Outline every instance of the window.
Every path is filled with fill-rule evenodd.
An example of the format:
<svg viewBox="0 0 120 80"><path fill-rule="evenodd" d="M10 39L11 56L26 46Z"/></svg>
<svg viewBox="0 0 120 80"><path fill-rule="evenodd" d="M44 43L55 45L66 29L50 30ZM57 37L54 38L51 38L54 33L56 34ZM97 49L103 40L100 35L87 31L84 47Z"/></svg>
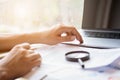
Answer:
<svg viewBox="0 0 120 80"><path fill-rule="evenodd" d="M42 30L43 28L47 28L55 24L59 23L70 24L75 25L79 29L82 23L82 19L83 11L84 0L0 0L0 32L12 32L16 33L17 32L26 32Z"/></svg>

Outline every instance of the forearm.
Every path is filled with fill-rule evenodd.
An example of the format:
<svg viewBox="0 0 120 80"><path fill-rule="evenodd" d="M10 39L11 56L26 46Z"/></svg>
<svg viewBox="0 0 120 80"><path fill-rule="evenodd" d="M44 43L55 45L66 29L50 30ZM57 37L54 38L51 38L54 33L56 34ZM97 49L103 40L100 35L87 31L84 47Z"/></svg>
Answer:
<svg viewBox="0 0 120 80"><path fill-rule="evenodd" d="M0 35L0 51L5 51L9 50L15 46L17 44L18 44L26 42L33 44L34 43L46 43L45 39L45 35L47 31L43 31L39 32L30 33L16 34L4 34Z"/></svg>
<svg viewBox="0 0 120 80"><path fill-rule="evenodd" d="M26 41L31 44L38 43L47 44L48 40L46 40L48 36L49 31L47 30L45 31L37 32L25 34L24 37L24 39L22 40Z"/></svg>
<svg viewBox="0 0 120 80"><path fill-rule="evenodd" d="M24 34L1 34L0 37L0 51L3 51L10 50L13 46L22 42L22 38L24 37Z"/></svg>

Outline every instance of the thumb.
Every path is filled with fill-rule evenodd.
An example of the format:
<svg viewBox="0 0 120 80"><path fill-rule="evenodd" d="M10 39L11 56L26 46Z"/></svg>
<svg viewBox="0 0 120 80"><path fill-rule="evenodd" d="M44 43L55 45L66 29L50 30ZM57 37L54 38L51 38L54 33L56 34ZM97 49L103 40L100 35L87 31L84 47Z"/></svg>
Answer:
<svg viewBox="0 0 120 80"><path fill-rule="evenodd" d="M74 36L63 36L65 37L61 37L61 42L71 41L75 40L76 37Z"/></svg>
<svg viewBox="0 0 120 80"><path fill-rule="evenodd" d="M23 48L28 49L30 49L30 44L28 43L23 43L21 44L20 44Z"/></svg>

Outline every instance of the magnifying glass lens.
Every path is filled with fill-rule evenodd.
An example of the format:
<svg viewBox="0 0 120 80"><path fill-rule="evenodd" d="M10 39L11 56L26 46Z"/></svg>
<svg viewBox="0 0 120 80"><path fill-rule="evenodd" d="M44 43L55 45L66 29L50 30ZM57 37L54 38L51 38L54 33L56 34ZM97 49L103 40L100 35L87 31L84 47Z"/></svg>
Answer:
<svg viewBox="0 0 120 80"><path fill-rule="evenodd" d="M88 56L88 54L84 53L75 53L67 55L67 57L72 58L76 58L77 59L82 58Z"/></svg>

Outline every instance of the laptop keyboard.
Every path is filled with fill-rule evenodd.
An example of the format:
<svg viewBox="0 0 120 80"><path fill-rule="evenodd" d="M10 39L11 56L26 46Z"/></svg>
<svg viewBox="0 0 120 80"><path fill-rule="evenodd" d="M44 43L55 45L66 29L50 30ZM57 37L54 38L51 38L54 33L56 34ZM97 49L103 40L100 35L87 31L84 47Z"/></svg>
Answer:
<svg viewBox="0 0 120 80"><path fill-rule="evenodd" d="M118 39L120 39L120 33L110 33L106 32L108 33L104 32L93 32L85 31L85 35L88 37L92 37L105 38Z"/></svg>

